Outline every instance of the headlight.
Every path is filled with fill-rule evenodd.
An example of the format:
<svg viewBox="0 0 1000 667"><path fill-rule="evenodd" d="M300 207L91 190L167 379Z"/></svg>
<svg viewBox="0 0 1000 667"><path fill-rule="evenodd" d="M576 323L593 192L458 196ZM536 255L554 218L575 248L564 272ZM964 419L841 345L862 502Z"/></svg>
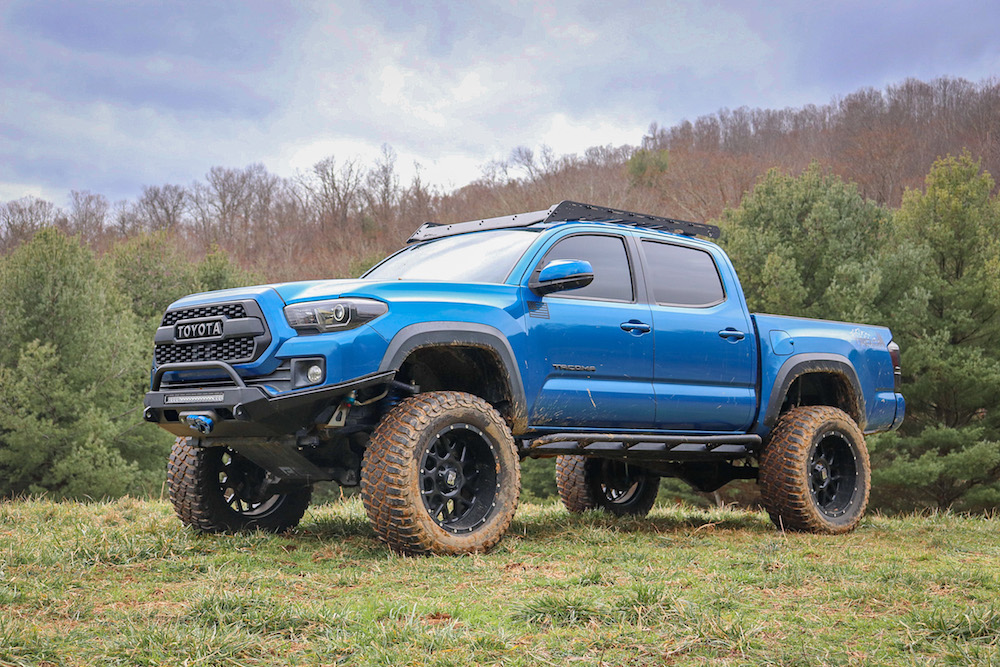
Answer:
<svg viewBox="0 0 1000 667"><path fill-rule="evenodd" d="M387 312L388 307L384 302L368 299L350 298L332 300L307 302L290 305L284 308L284 314L291 327L303 333L322 333L352 329L360 326Z"/></svg>

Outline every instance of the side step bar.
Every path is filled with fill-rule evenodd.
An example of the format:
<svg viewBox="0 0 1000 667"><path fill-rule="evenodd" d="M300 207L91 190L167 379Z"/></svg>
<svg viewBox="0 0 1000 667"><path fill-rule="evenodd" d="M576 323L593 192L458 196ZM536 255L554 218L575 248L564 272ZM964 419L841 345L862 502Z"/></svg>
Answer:
<svg viewBox="0 0 1000 667"><path fill-rule="evenodd" d="M542 436L531 441L521 451L521 457L537 457L564 454L592 455L608 457L627 456L631 458L647 458L653 460L672 460L676 461L734 459L745 457L759 450L762 442L760 435L752 434L697 436L630 434L561 433Z"/></svg>

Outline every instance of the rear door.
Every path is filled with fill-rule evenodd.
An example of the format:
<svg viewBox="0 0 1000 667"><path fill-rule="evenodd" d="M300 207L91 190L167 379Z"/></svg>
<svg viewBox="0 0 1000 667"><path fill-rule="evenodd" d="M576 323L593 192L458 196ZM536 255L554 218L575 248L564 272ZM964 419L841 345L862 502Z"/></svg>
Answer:
<svg viewBox="0 0 1000 667"><path fill-rule="evenodd" d="M562 237L553 244L530 273L532 277L551 261L558 259L586 260L593 266L595 278L587 287L540 296L525 288L528 339L527 386L539 388L532 404L529 420L532 427L652 428L656 406L652 392L653 342L650 306L637 296L643 293L642 277L634 270L638 263L634 248L625 236L611 233L578 233Z"/></svg>
<svg viewBox="0 0 1000 667"><path fill-rule="evenodd" d="M716 432L741 431L749 427L756 410L756 341L747 310L735 284L726 285L712 254L703 249L643 238L640 243L644 257L655 339L654 383L657 427L671 430Z"/></svg>

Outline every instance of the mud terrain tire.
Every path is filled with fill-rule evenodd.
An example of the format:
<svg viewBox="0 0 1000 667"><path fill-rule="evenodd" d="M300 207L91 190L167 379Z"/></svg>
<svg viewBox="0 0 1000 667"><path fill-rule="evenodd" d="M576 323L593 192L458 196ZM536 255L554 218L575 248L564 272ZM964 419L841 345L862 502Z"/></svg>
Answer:
<svg viewBox="0 0 1000 667"><path fill-rule="evenodd" d="M870 463L863 433L849 415L839 409L825 405L793 408L782 416L761 456L759 482L763 504L775 524L784 529L807 532L839 534L853 530L861 520L868 501L870 486Z"/></svg>
<svg viewBox="0 0 1000 667"><path fill-rule="evenodd" d="M309 504L312 492L310 485L292 492L263 497L253 491L263 478L263 470L231 449L222 446L202 447L194 439L181 437L175 441L167 464L169 497L179 518L184 524L210 533L233 532L258 529L271 532L282 532L297 525Z"/></svg>
<svg viewBox="0 0 1000 667"><path fill-rule="evenodd" d="M590 509L599 508L619 516L645 516L653 506L658 492L659 476L619 461L608 459L597 459L574 455L558 456L556 469L557 487L564 506L572 513L583 512Z"/></svg>
<svg viewBox="0 0 1000 667"><path fill-rule="evenodd" d="M587 458L579 455L559 455L556 461L556 480L559 496L567 510L572 513L581 513L594 508L595 503L586 480L586 470Z"/></svg>
<svg viewBox="0 0 1000 667"><path fill-rule="evenodd" d="M372 434L362 463L361 494L370 523L378 536L396 552L413 555L424 554L450 555L488 551L498 543L509 526L517 508L520 490L519 460L511 431L498 412L483 399L464 392L443 391L423 393L406 399L387 413Z"/></svg>

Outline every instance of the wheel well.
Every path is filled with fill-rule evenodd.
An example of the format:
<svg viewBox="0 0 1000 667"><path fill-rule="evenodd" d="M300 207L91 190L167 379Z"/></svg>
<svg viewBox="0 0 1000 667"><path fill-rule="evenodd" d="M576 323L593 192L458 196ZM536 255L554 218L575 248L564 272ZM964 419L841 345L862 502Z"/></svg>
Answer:
<svg viewBox="0 0 1000 667"><path fill-rule="evenodd" d="M809 406L831 406L845 411L863 430L865 421L864 411L851 383L843 374L836 372L807 372L794 379L785 396L780 411L781 415L794 407Z"/></svg>
<svg viewBox="0 0 1000 667"><path fill-rule="evenodd" d="M466 392L481 397L495 407L510 426L515 422L515 409L509 374L499 355L491 348L466 345L422 346L412 351L400 366L397 379L418 386L421 392L450 390Z"/></svg>

